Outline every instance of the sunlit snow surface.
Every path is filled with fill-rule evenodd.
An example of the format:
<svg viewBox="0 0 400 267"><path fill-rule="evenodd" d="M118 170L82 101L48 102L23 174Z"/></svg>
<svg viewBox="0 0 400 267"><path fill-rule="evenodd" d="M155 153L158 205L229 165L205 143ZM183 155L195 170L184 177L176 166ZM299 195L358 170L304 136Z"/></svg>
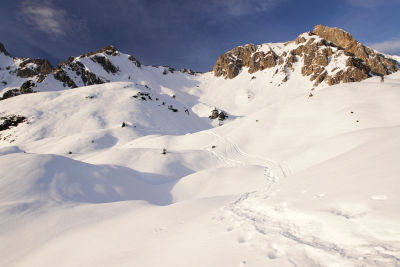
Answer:
<svg viewBox="0 0 400 267"><path fill-rule="evenodd" d="M27 117L27 121L0 134L0 266L315 266L400 266L400 163L400 74L392 74L382 83L378 77L361 82L319 88L309 97L311 83L299 73L293 73L288 82L278 87L281 77L275 79L268 69L251 75L244 71L232 81L214 77L211 73L192 76L178 72L163 75L161 69L144 67L133 74L131 82L116 82L67 90L48 86L46 92L18 96L0 102L0 116L15 114ZM220 126L208 118L214 106L230 114L230 119ZM148 94L152 99L136 97L139 92ZM169 110L170 104L179 111Z"/></svg>

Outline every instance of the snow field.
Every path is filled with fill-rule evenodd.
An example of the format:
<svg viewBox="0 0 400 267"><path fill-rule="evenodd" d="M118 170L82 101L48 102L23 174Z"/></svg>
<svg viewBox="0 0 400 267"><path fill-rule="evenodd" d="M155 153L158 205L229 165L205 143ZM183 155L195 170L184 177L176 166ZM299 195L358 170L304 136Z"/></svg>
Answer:
<svg viewBox="0 0 400 267"><path fill-rule="evenodd" d="M292 265L353 266L361 265L396 266L400 265L399 191L400 127L400 77L397 73L386 77L382 84L377 77L360 82L316 89L313 97L308 97L311 83L293 73L288 82L278 87L268 82L279 83L268 70L255 74L255 80L245 71L233 80L213 77L210 73L190 77L180 73L162 75L162 69L144 68L132 75L132 82L116 82L67 90L43 92L15 97L0 102L0 113L25 115L29 120L0 134L8 139L0 142L0 266L288 266ZM212 127L206 110L215 106L228 112L235 118L219 127ZM135 98L138 92L148 93L152 99L146 96ZM178 112L167 109L171 104Z"/></svg>

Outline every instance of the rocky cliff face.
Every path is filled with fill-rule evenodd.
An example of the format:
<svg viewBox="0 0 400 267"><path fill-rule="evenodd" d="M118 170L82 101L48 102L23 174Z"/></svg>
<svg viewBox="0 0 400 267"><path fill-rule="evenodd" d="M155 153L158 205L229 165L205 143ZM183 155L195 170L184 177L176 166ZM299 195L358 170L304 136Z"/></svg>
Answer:
<svg viewBox="0 0 400 267"><path fill-rule="evenodd" d="M274 51L269 51L266 53L261 51L257 51L257 47L253 44L249 44L247 45L238 47L233 49L229 52L219 57L213 69L216 76L223 76L231 79L237 76L242 68L243 67L249 67L248 73L253 73L257 71L276 66L278 57Z"/></svg>
<svg viewBox="0 0 400 267"><path fill-rule="evenodd" d="M386 75L398 71L400 67L399 63L393 59L386 57L363 45L357 41L348 33L340 29L319 25L314 28L313 32L304 33L298 36L296 40L280 44L267 44L255 46L251 44L235 48L219 57L213 69L214 75L218 77L221 76L230 79L236 77L245 67L249 74L269 68L275 68L277 72L287 73L294 72L295 68L301 68L301 72L303 76L307 76L316 86L323 84L331 85L343 82L353 82L363 80L374 75ZM286 75L282 82L286 82L290 75Z"/></svg>
<svg viewBox="0 0 400 267"><path fill-rule="evenodd" d="M322 25L318 25L314 28L313 33L331 42L337 46L341 48L352 56L361 60L369 69L374 75L386 75L397 71L399 68L398 64L395 60L387 58L383 55L363 45L356 40L348 33L340 29L336 28L330 28Z"/></svg>
<svg viewBox="0 0 400 267"><path fill-rule="evenodd" d="M22 78L28 78L40 75L41 77L45 76L50 73L53 72L54 69L49 61L45 59L35 59L26 58L21 60L23 61L19 64L19 68L17 70L17 75Z"/></svg>
<svg viewBox="0 0 400 267"><path fill-rule="evenodd" d="M62 82L64 87L74 88L78 87L75 81L71 76L78 78L78 76L84 85L88 85L101 84L105 82L87 69L84 64L83 64L74 57L70 57L69 59L60 63L54 73L54 78Z"/></svg>
<svg viewBox="0 0 400 267"><path fill-rule="evenodd" d="M0 99L4 99L22 94L25 94L35 92L36 83L45 80L47 76L55 70L49 61L44 59L16 58L11 57L5 48L3 44L0 43L0 54L1 58L0 71L0 90L5 89L0 96Z"/></svg>
<svg viewBox="0 0 400 267"><path fill-rule="evenodd" d="M109 74L114 74L118 72L119 68L112 63L108 57L116 57L120 55L116 48L112 46L107 46L95 52L90 52L86 54L76 57L71 57L64 61L59 64L54 72L54 78L62 83L64 87L77 88L75 87L88 85L101 84L106 82L110 81L104 77L98 77L98 75L92 71L90 71L91 67L89 62L87 60L99 65ZM134 62L135 66L140 66L139 62L135 60Z"/></svg>
<svg viewBox="0 0 400 267"><path fill-rule="evenodd" d="M3 43L0 42L0 52L7 56L10 56L8 52L5 48L3 44Z"/></svg>

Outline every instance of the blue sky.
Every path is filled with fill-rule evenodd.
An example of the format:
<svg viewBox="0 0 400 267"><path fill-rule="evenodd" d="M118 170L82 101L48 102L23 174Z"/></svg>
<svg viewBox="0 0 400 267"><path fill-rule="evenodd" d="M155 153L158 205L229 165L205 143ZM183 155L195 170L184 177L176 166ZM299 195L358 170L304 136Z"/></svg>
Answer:
<svg viewBox="0 0 400 267"><path fill-rule="evenodd" d="M219 55L226 51L242 44L286 41L295 39L298 34L311 30L317 24L339 27L348 31L359 41L387 53L400 54L400 0L332 0L328 1L314 0L305 1L297 0L205 0L199 1L185 0L58 0L2 0L0 11L0 40L12 55L20 57L40 57L50 59L55 65L66 58L97 50L109 44L116 46L120 51L132 54L144 64L153 65L168 65L178 68L185 67L200 71L206 71L212 68Z"/></svg>

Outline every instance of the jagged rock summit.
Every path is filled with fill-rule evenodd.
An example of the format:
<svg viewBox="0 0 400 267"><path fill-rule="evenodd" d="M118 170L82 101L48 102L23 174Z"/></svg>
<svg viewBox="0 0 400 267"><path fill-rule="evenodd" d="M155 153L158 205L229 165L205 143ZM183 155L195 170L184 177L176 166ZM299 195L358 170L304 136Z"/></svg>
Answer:
<svg viewBox="0 0 400 267"><path fill-rule="evenodd" d="M309 77L310 81L314 81L314 86L323 85L331 85L343 82L354 82L363 80L374 75L386 75L400 70L400 64L394 59L379 53L363 45L353 38L350 34L343 30L338 28L332 28L321 25L317 25L312 32L304 33L298 36L296 40L284 43L270 43L259 45L249 44L235 48L221 55L217 61L213 69L214 75L218 77L222 76L229 79L234 79L245 67L249 74L269 68L276 68L276 73L280 72L285 74L282 82L286 82L290 78L290 74L294 72L296 68L300 68L303 76Z"/></svg>
<svg viewBox="0 0 400 267"><path fill-rule="evenodd" d="M331 42L337 46L343 49L351 55L362 60L363 62L369 69L374 75L387 75L396 71L399 70L399 66L397 62L393 59L387 58L383 55L363 45L353 38L352 35L338 28L332 28L321 25L318 25L314 27L313 33Z"/></svg>

